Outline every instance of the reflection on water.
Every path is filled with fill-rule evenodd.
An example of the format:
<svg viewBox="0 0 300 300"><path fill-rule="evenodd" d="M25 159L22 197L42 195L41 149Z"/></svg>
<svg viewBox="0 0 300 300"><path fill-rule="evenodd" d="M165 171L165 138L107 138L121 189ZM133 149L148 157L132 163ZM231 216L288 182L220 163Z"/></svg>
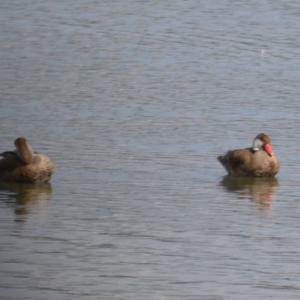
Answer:
<svg viewBox="0 0 300 300"><path fill-rule="evenodd" d="M239 177L235 177L225 176L220 183L224 188L226 190L230 192L236 193L240 195L240 197L244 197L249 198L257 203L262 208L267 208L271 207L271 203L274 195L276 192L278 185L278 180L275 178L257 178Z"/></svg>
<svg viewBox="0 0 300 300"><path fill-rule="evenodd" d="M50 183L44 184L37 184L11 183L0 183L0 194L7 194L7 198L2 200L15 207L15 214L18 215L26 216L34 211L40 210L44 210L47 206L47 202L51 197L52 189Z"/></svg>

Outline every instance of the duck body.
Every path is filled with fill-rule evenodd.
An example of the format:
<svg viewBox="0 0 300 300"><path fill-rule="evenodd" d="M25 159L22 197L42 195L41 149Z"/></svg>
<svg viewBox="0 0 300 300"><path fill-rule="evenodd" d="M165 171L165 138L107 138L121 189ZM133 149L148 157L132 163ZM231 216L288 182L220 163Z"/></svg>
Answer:
<svg viewBox="0 0 300 300"><path fill-rule="evenodd" d="M262 133L257 136L254 140L253 145L251 148L240 149L228 151L225 155L218 157L219 162L222 164L230 176L239 177L273 177L279 172L280 164L274 153L272 149L271 143L271 139L267 135Z"/></svg>
<svg viewBox="0 0 300 300"><path fill-rule="evenodd" d="M25 138L21 137L15 140L16 150L1 153L2 159L0 159L0 181L11 182L38 183L49 182L53 171L53 164L50 159L46 155L35 152L32 149Z"/></svg>

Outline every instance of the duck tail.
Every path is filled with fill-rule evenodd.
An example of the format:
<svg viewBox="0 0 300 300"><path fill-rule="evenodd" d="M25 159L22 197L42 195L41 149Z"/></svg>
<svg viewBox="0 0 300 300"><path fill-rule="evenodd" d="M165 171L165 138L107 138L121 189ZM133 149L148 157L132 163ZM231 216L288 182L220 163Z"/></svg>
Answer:
<svg viewBox="0 0 300 300"><path fill-rule="evenodd" d="M224 166L225 162L225 157L221 155L219 156L217 156L217 160Z"/></svg>
<svg viewBox="0 0 300 300"><path fill-rule="evenodd" d="M221 155L217 157L217 159L225 169L229 174L228 159L227 155Z"/></svg>

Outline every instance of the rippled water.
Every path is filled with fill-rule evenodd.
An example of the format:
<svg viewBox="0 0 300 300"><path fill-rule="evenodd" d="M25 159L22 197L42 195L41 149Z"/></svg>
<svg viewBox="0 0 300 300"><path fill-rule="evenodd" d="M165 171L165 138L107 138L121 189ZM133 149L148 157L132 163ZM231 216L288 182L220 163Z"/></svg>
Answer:
<svg viewBox="0 0 300 300"><path fill-rule="evenodd" d="M11 0L0 2L0 142L0 151L13 149L13 140L20 135L26 136L35 149L49 155L57 166L50 186L0 185L0 299L16 299L192 299L210 300L229 299L299 299L300 285L300 200L299 118L300 8L298 1L194 1L146 1L130 0L102 1L84 0L24 1ZM270 134L282 166L277 180L234 180L224 177L225 173L214 157L228 149L249 146L254 136L262 131Z"/></svg>

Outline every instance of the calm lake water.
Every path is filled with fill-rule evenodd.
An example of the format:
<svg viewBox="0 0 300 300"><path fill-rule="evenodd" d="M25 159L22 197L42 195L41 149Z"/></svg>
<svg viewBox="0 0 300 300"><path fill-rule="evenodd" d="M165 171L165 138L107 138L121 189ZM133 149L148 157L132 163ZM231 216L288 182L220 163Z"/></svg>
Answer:
<svg viewBox="0 0 300 300"><path fill-rule="evenodd" d="M148 300L185 299L189 300L254 299L299 299L300 291L300 84L300 5L298 1L241 1L203 1L81 0L25 1L12 0L0 2L0 152L12 149L14 138L25 135L36 150L48 154L57 166L50 186L0 185L0 298L7 300L121 299ZM282 164L277 180L229 180L215 157L229 149L250 146L254 135L266 131L273 139L274 149Z"/></svg>

